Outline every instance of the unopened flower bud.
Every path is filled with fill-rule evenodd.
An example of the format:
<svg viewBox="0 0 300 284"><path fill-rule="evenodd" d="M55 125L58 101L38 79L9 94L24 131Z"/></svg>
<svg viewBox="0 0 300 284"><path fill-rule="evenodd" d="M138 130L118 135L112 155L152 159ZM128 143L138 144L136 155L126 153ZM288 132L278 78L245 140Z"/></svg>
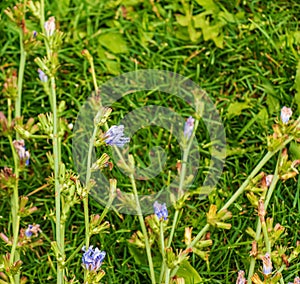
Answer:
<svg viewBox="0 0 300 284"><path fill-rule="evenodd" d="M46 36L49 37L53 35L55 31L55 19L53 16L49 18L48 21L46 21L44 25Z"/></svg>
<svg viewBox="0 0 300 284"><path fill-rule="evenodd" d="M293 112L292 112L291 108L287 108L285 105L281 110L281 121L285 124L287 124L289 120L292 115Z"/></svg>

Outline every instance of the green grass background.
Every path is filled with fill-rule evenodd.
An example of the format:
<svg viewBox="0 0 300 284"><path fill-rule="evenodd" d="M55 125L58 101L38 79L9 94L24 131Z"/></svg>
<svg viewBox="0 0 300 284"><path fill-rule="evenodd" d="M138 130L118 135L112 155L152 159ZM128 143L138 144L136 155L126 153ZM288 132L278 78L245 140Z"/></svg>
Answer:
<svg viewBox="0 0 300 284"><path fill-rule="evenodd" d="M191 79L205 89L215 103L225 126L228 154L225 167L216 191L209 199L200 200L196 198L189 200L184 208L175 236L176 248L184 248L183 238L185 226L193 226L195 233L205 225L205 215L209 206L209 201L222 202L229 198L241 184L266 152L266 136L271 133L274 119L279 116L280 108L285 105L293 108L295 118L298 114L297 85L295 81L299 59L300 30L299 25L300 3L296 1L216 1L220 11L226 11L235 17L219 30L223 47L217 47L213 40L204 41L203 34L195 41L184 26L180 25L178 14L185 15L185 7L191 10L192 15L197 15L206 11L200 1L143 1L135 0L105 1L55 0L46 3L47 18L51 15L55 16L58 28L65 33L63 46L59 53L60 68L57 74L57 87L58 99L65 102L67 107L63 114L69 123L74 123L80 106L91 94L93 86L88 64L81 55L81 51L86 48L93 54L99 86L112 77L125 72L143 69L160 69L178 73ZM256 212L242 195L230 209L233 213L230 231L211 230L213 245L210 250L209 266L197 256L191 255L191 262L206 283L235 283L238 269L248 270L250 260L251 238L245 233L246 227L256 228ZM103 268L106 272L105 283L149 283L146 267L136 264L129 252L127 242L133 232L140 228L136 217L124 215L122 219L111 211L106 218L111 224L110 232L93 237L92 242L108 252ZM280 245L294 246L299 238L299 219L300 215L299 188L297 180L290 180L277 186L267 215L286 227L286 235ZM40 46L28 54L23 87L22 114L27 118L50 111L49 101L38 79L37 66L33 61L36 56L44 56L44 46ZM20 194L25 195L46 183L46 178L52 174L45 154L52 146L45 141L32 141L26 144L32 157L25 179L20 182ZM10 66L17 69L19 61L19 39L3 10L16 4L9 0L0 2L0 81L3 86L5 70ZM140 93L125 98L114 104L111 124L116 123L131 109L150 104L169 106L187 117L194 113L189 107L176 98L157 93L151 94ZM55 275L49 261L49 255L54 257L46 240L44 245L22 256L23 264L22 273L30 279L29 283L55 283ZM54 202L54 188L48 187L29 198L32 203L39 208L38 212L22 221L23 226L34 222L40 224L43 232L53 240L54 225L52 221ZM164 131L160 136L160 142L152 139L160 130L156 128L148 128L137 135L132 142L135 146L133 152L139 156L141 164L149 162L143 153L157 142L170 149L170 166L176 159L176 140L167 140L171 133ZM84 234L83 207L79 205L74 208L67 223L66 238L66 253L70 254L82 242ZM10 234L8 200L0 200L0 230ZM0 151L0 166L12 166L11 155L6 138L1 136ZM82 280L81 253L68 267L68 278ZM72 132L64 138L63 160L70 168L74 167L70 156ZM283 272L286 282L291 281L300 271L297 261ZM166 175L149 182L143 188L159 189L164 185ZM27 29L41 31L36 21L29 12L27 19ZM113 172L119 180L118 187L127 188L129 181L117 171ZM90 200L91 213L101 213L103 209L98 203ZM276 157L262 170L272 174L276 161ZM204 145L209 142L200 128L196 136ZM211 26L221 21L214 15L207 15ZM6 112L6 101L1 93L0 110ZM0 255L8 250L0 240ZM195 185L201 184L203 178L200 174ZM199 172L206 172L204 160ZM146 144L134 144L142 139ZM204 153L204 157L209 157L209 153Z"/></svg>

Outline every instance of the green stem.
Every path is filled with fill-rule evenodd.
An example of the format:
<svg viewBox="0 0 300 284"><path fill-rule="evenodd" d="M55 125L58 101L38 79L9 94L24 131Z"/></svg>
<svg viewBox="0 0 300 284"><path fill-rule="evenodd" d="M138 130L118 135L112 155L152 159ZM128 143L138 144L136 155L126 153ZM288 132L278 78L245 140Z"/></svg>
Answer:
<svg viewBox="0 0 300 284"><path fill-rule="evenodd" d="M15 281L13 276L11 275L9 275L10 284L15 284ZM6 283L6 282L5 281L5 283Z"/></svg>
<svg viewBox="0 0 300 284"><path fill-rule="evenodd" d="M89 218L89 210L88 206L89 200L88 192L86 192L86 196L85 194L83 201L84 209L85 231L85 246L87 250L89 247L90 238L90 234L89 229L90 229ZM92 136L89 143L88 157L87 162L87 168L85 184L87 189L89 188L89 184L91 175L91 170L92 154L94 146L94 143L97 132L97 126L95 126L94 129ZM87 272L88 271L84 270L84 280L86 283L87 279Z"/></svg>
<svg viewBox="0 0 300 284"><path fill-rule="evenodd" d="M89 188L89 184L91 175L91 171L92 155L94 147L94 143L96 136L98 128L95 125L92 136L89 143L89 147L87 161L87 167L86 178L85 183L87 188ZM89 218L88 199L88 191L85 196L83 201L84 207L85 229L85 244L87 250L89 246L89 237L90 239L89 230Z"/></svg>
<svg viewBox="0 0 300 284"><path fill-rule="evenodd" d="M59 125L57 109L56 91L55 80L54 76L50 76L51 84L50 90L51 92L51 97L53 104L52 112L53 114L53 145L54 167L55 194L56 228L56 239L57 245L61 255L62 259L64 259L64 224L61 224L61 205L59 172L60 162L61 164L60 157L60 140L58 136L58 129ZM62 284L64 281L64 270L58 262L57 264L57 284Z"/></svg>
<svg viewBox="0 0 300 284"><path fill-rule="evenodd" d="M115 197L115 195L114 194L110 194L109 199L105 207L105 208L102 213L100 217L98 223L99 221L99 225L100 224L106 215L110 208Z"/></svg>
<svg viewBox="0 0 300 284"><path fill-rule="evenodd" d="M266 247L267 254L268 252L271 256L271 250L270 241L269 241L267 229L265 221L262 224L261 222L262 232L263 230L264 239Z"/></svg>
<svg viewBox="0 0 300 284"><path fill-rule="evenodd" d="M65 267L73 258L74 260L75 255L77 258L77 255L81 250L85 242L84 240L77 248L64 263Z"/></svg>
<svg viewBox="0 0 300 284"><path fill-rule="evenodd" d="M265 200L264 205L265 210L267 210L268 205L275 188L279 178L278 172L281 154L282 153L280 153L278 158L273 178L268 191L267 194L267 196ZM255 267L256 259L255 257L251 257L249 269L248 274L248 283L251 284L252 282L251 277L253 276ZM261 234L262 225L259 218L258 217L256 232L255 240L257 243L259 239Z"/></svg>
<svg viewBox="0 0 300 284"><path fill-rule="evenodd" d="M202 229L197 235L194 239L187 247L188 248L193 248L196 244L204 235L208 230L210 226L209 224L206 224Z"/></svg>
<svg viewBox="0 0 300 284"><path fill-rule="evenodd" d="M152 284L156 284L154 270L151 252L150 244L146 227L142 213L142 212L139 201L138 194L135 181L134 176L133 174L130 174L130 178L136 203L137 209L137 213L138 217L144 237L145 242L146 250L148 261L150 272L150 276Z"/></svg>
<svg viewBox="0 0 300 284"><path fill-rule="evenodd" d="M187 162L190 150L197 128L198 128L199 120L196 119L195 122L193 132L190 138L189 138L187 147L184 150L183 156L182 165L180 172L180 181L178 190L178 194L179 198L184 194L183 191L183 186L186 176L186 172ZM172 242L177 223L178 223L179 214L179 210L177 209L176 209L172 224L171 232L169 237L168 244L167 246L170 247Z"/></svg>
<svg viewBox="0 0 300 284"><path fill-rule="evenodd" d="M17 251L17 247L19 235L20 220L19 211L19 196L18 192L19 170L19 160L17 156L17 154L13 145L12 137L9 135L8 137L13 156L14 163L15 169L15 184L13 189L13 193L11 197L11 201L12 207L11 205L12 214L13 236L13 243L10 258L10 264L12 264L20 259L19 254Z"/></svg>
<svg viewBox="0 0 300 284"><path fill-rule="evenodd" d="M167 268L166 272L165 283L165 284L169 284L170 280L170 270L171 272L170 268Z"/></svg>
<svg viewBox="0 0 300 284"><path fill-rule="evenodd" d="M60 177L61 153L61 140L59 136L59 116L57 110L57 105L56 86L54 74L52 52L51 48L47 37L44 41L46 48L48 62L52 63L51 64L50 77L50 89L49 98L53 115L53 147L54 169L55 198L55 217L56 233L55 231L57 245L60 255L61 259L64 260L65 258L64 240L65 234L65 225L61 219L61 196L60 191L61 189L59 175ZM57 260L57 284L64 284L64 269L61 264L59 260ZM45 32L44 25L45 21L44 0L40 0L40 23L42 31Z"/></svg>
<svg viewBox="0 0 300 284"><path fill-rule="evenodd" d="M24 48L23 37L23 31L21 28L19 33L20 35L20 62L18 74L18 95L15 102L15 117L21 117L21 108L22 94L22 90L24 74L26 59L26 52ZM19 135L17 132L16 135L17 140L19 139Z"/></svg>
<svg viewBox="0 0 300 284"><path fill-rule="evenodd" d="M176 225L178 221L180 211L177 209L176 209L173 220L172 225L172 226L169 238L167 247L170 247L172 242L176 226Z"/></svg>
<svg viewBox="0 0 300 284"><path fill-rule="evenodd" d="M96 75L95 71L93 58L91 57L89 61L91 67L91 71L93 80L94 87L95 89L96 94L98 90L97 80L96 79Z"/></svg>
<svg viewBox="0 0 300 284"><path fill-rule="evenodd" d="M163 221L161 219L160 222L160 235L161 251L162 259L163 259L161 271L160 275L160 279L159 283L161 283L163 279L163 276L166 265L167 265L166 260L165 254L164 235Z"/></svg>

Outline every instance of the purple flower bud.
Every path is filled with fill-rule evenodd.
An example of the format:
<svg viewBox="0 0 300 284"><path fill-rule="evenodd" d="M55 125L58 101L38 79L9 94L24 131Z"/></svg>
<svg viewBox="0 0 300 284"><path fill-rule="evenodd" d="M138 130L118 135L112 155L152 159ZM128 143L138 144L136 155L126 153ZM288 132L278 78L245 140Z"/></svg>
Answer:
<svg viewBox="0 0 300 284"><path fill-rule="evenodd" d="M263 274L267 276L268 275L272 273L272 264L271 257L269 253L266 253L265 256L262 257L263 265Z"/></svg>
<svg viewBox="0 0 300 284"><path fill-rule="evenodd" d="M37 37L37 32L35 31L34 30L32 34L34 39L35 38Z"/></svg>
<svg viewBox="0 0 300 284"><path fill-rule="evenodd" d="M13 145L21 161L25 161L25 165L28 166L29 164L30 155L29 151L26 151L25 143L24 140L14 140L13 143Z"/></svg>
<svg viewBox="0 0 300 284"><path fill-rule="evenodd" d="M293 112L292 112L291 108L287 108L285 105L281 110L281 119L284 124L287 124L289 120L292 115Z"/></svg>
<svg viewBox="0 0 300 284"><path fill-rule="evenodd" d="M38 236L38 233L41 232L40 227L40 225L38 224L34 225L28 225L28 227L25 231L25 234L27 237L31 237L34 233L35 236Z"/></svg>
<svg viewBox="0 0 300 284"><path fill-rule="evenodd" d="M245 272L242 270L241 269L238 273L238 277L236 283L237 284L245 284L247 283L245 277L244 278Z"/></svg>
<svg viewBox="0 0 300 284"><path fill-rule="evenodd" d="M191 115L187 120L184 127L184 135L186 139L189 139L191 136L193 132L194 126L194 121L195 121L192 117Z"/></svg>
<svg viewBox="0 0 300 284"><path fill-rule="evenodd" d="M102 264L105 257L106 253L105 251L101 251L96 247L93 251L93 246L90 246L87 251L85 245L82 249L83 252L84 250L84 253L82 257L82 264L86 270L92 271L96 271L95 272L99 270Z"/></svg>
<svg viewBox="0 0 300 284"><path fill-rule="evenodd" d="M44 83L46 83L48 80L48 76L40 69L38 69L39 77L40 81Z"/></svg>
<svg viewBox="0 0 300 284"><path fill-rule="evenodd" d="M159 219L164 218L162 219L167 220L168 216L168 211L165 203L161 204L156 201L155 201L153 205L154 211L154 212L158 218Z"/></svg>
<svg viewBox="0 0 300 284"><path fill-rule="evenodd" d="M112 146L114 145L121 148L127 143L131 140L130 139L129 137L124 137L124 126L122 125L118 125L120 126L112 126L105 134L105 140L104 138L105 143Z"/></svg>
<svg viewBox="0 0 300 284"><path fill-rule="evenodd" d="M267 175L265 181L266 179L266 186L269 187L270 186L274 176L272 175Z"/></svg>
<svg viewBox="0 0 300 284"><path fill-rule="evenodd" d="M51 17L47 20L49 21L46 21L44 25L46 36L49 37L53 35L55 31L55 18L53 17Z"/></svg>

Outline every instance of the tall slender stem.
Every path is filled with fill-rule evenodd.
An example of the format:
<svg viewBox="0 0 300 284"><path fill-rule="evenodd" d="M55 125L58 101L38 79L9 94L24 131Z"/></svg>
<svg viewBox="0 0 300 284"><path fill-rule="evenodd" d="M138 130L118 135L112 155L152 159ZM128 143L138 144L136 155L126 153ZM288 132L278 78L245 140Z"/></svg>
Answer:
<svg viewBox="0 0 300 284"><path fill-rule="evenodd" d="M56 88L54 75L50 77L51 85L50 89L51 93L51 98L53 103L52 107L53 119L53 145L54 167L55 194L55 205L56 227L56 239L57 245L61 255L62 259L64 259L64 228L61 228L65 225L61 223L61 208L60 191L59 168L61 163L60 156L60 144L59 146L60 141L58 131L59 122L58 119L57 107ZM61 266L59 262L57 264L57 284L62 284L64 281L64 270Z"/></svg>
<svg viewBox="0 0 300 284"><path fill-rule="evenodd" d="M160 279L159 283L161 283L163 279L164 270L165 270L167 263L166 264L165 250L165 246L164 241L165 243L164 237L164 233L163 222L164 221L160 220L160 239L161 249L161 253L163 261L162 262L162 266L160 275Z"/></svg>
<svg viewBox="0 0 300 284"><path fill-rule="evenodd" d="M23 31L20 27L19 38L20 36L20 62L18 74L18 96L16 97L15 106L15 117L20 117L21 115L21 108L22 94L22 90L24 74L26 59L26 52L24 47L23 36ZM16 133L16 138L19 139L19 135L20 134Z"/></svg>
<svg viewBox="0 0 300 284"><path fill-rule="evenodd" d="M53 52L51 44L49 44L49 38L46 37L44 41L46 48L48 62L50 63L50 87L49 98L51 106L53 117L53 130L52 145L53 149L54 169L55 200L55 224L56 230L55 234L56 242L60 255L59 258L63 260L65 259L64 239L65 235L65 227L64 220L61 219L61 192L60 177L61 155L61 139L59 136L59 116L57 108L57 104L56 85L54 71L55 66L53 66L53 58L52 54ZM57 284L64 284L64 269L61 264L59 260L57 260ZM42 31L45 33L45 29L44 27L45 21L44 0L40 0L40 23Z"/></svg>
<svg viewBox="0 0 300 284"><path fill-rule="evenodd" d="M85 183L87 188L89 188L89 184L91 175L91 170L92 154L94 146L94 143L97 132L97 126L95 126L93 132L92 136L89 143L89 148L88 153L86 171L87 169ZM85 230L85 245L86 249L88 249L90 240L90 236L89 227L90 227L89 220L89 210L88 206L89 200L88 192L86 192L86 196L85 194L83 201L84 209ZM86 283L87 272L86 269L84 272L84 277Z"/></svg>
<svg viewBox="0 0 300 284"><path fill-rule="evenodd" d="M12 138L9 134L8 138L12 150L14 163L15 167L15 176L16 174L15 182L11 199L12 208L12 213L13 235L13 243L10 258L10 264L13 264L14 262L19 260L19 253L17 252L17 248L19 233L20 220L19 211L19 197L18 192L19 170L19 161L15 150L13 145Z"/></svg>
<svg viewBox="0 0 300 284"><path fill-rule="evenodd" d="M93 152L95 137L96 139L97 129L99 129L95 125L92 136L89 143L89 147L87 161L87 165L86 170L87 168L85 184L86 184L87 189L89 184L91 175L92 151ZM89 232L89 218L88 199L88 193L87 193L83 201L84 207L85 227L85 245L87 249L89 246L89 237L90 239Z"/></svg>
<svg viewBox="0 0 300 284"><path fill-rule="evenodd" d="M16 182L14 186L13 194L11 200L12 206L11 210L12 210L13 237L13 243L11 253L11 263L18 261L20 258L19 252L17 251L17 247L19 235L20 222L19 209L19 193L18 189L19 171L19 161L12 142L12 138L13 137L9 136L9 141L13 152L13 156L15 168ZM21 28L19 29L20 51L20 61L18 74L17 93L18 94L15 101L15 118L21 117L21 109L23 82L24 74L26 59L26 52L24 46L23 29ZM20 273L17 273L14 278L14 283L18 284L20 279ZM9 112L8 116L10 121L12 120L11 113L11 106L9 106ZM18 140L20 137L18 132L16 132L16 139ZM24 3L24 22L25 20L25 11L26 3Z"/></svg>
<svg viewBox="0 0 300 284"><path fill-rule="evenodd" d="M183 196L184 192L183 191L183 187L184 181L186 177L186 171L188 158L190 150L197 128L198 128L199 120L196 119L195 122L193 132L189 140L187 146L184 150L182 162L182 166L180 172L180 180L179 184L178 193L179 198ZM180 211L178 210L180 209L176 209L175 212L173 220L170 234L167 246L170 247L173 239L174 234L178 220Z"/></svg>
<svg viewBox="0 0 300 284"><path fill-rule="evenodd" d="M278 158L273 178L268 191L267 194L267 196L264 203L265 210L267 210L267 208L273 192L279 179L278 171L279 167L280 157L281 157L281 153L280 153ZM255 257L251 257L248 274L248 283L251 284L252 282L251 277L253 276L255 267L256 259ZM261 233L262 225L259 218L258 217L256 232L255 241L258 241L260 237Z"/></svg>
<svg viewBox="0 0 300 284"><path fill-rule="evenodd" d="M130 178L136 203L137 209L137 213L138 217L141 227L145 242L146 250L150 272L150 276L152 284L156 284L154 270L151 252L150 244L148 235L142 212L139 201L138 194L135 181L134 176L133 174L130 174Z"/></svg>
<svg viewBox="0 0 300 284"><path fill-rule="evenodd" d="M95 70L94 66L94 62L92 57L90 57L89 64L90 62L92 76L93 80L94 87L95 89L96 94L98 90L98 86L97 83Z"/></svg>
<svg viewBox="0 0 300 284"><path fill-rule="evenodd" d="M166 271L165 284L169 284L170 280L170 275L171 269L169 268L168 267Z"/></svg>

